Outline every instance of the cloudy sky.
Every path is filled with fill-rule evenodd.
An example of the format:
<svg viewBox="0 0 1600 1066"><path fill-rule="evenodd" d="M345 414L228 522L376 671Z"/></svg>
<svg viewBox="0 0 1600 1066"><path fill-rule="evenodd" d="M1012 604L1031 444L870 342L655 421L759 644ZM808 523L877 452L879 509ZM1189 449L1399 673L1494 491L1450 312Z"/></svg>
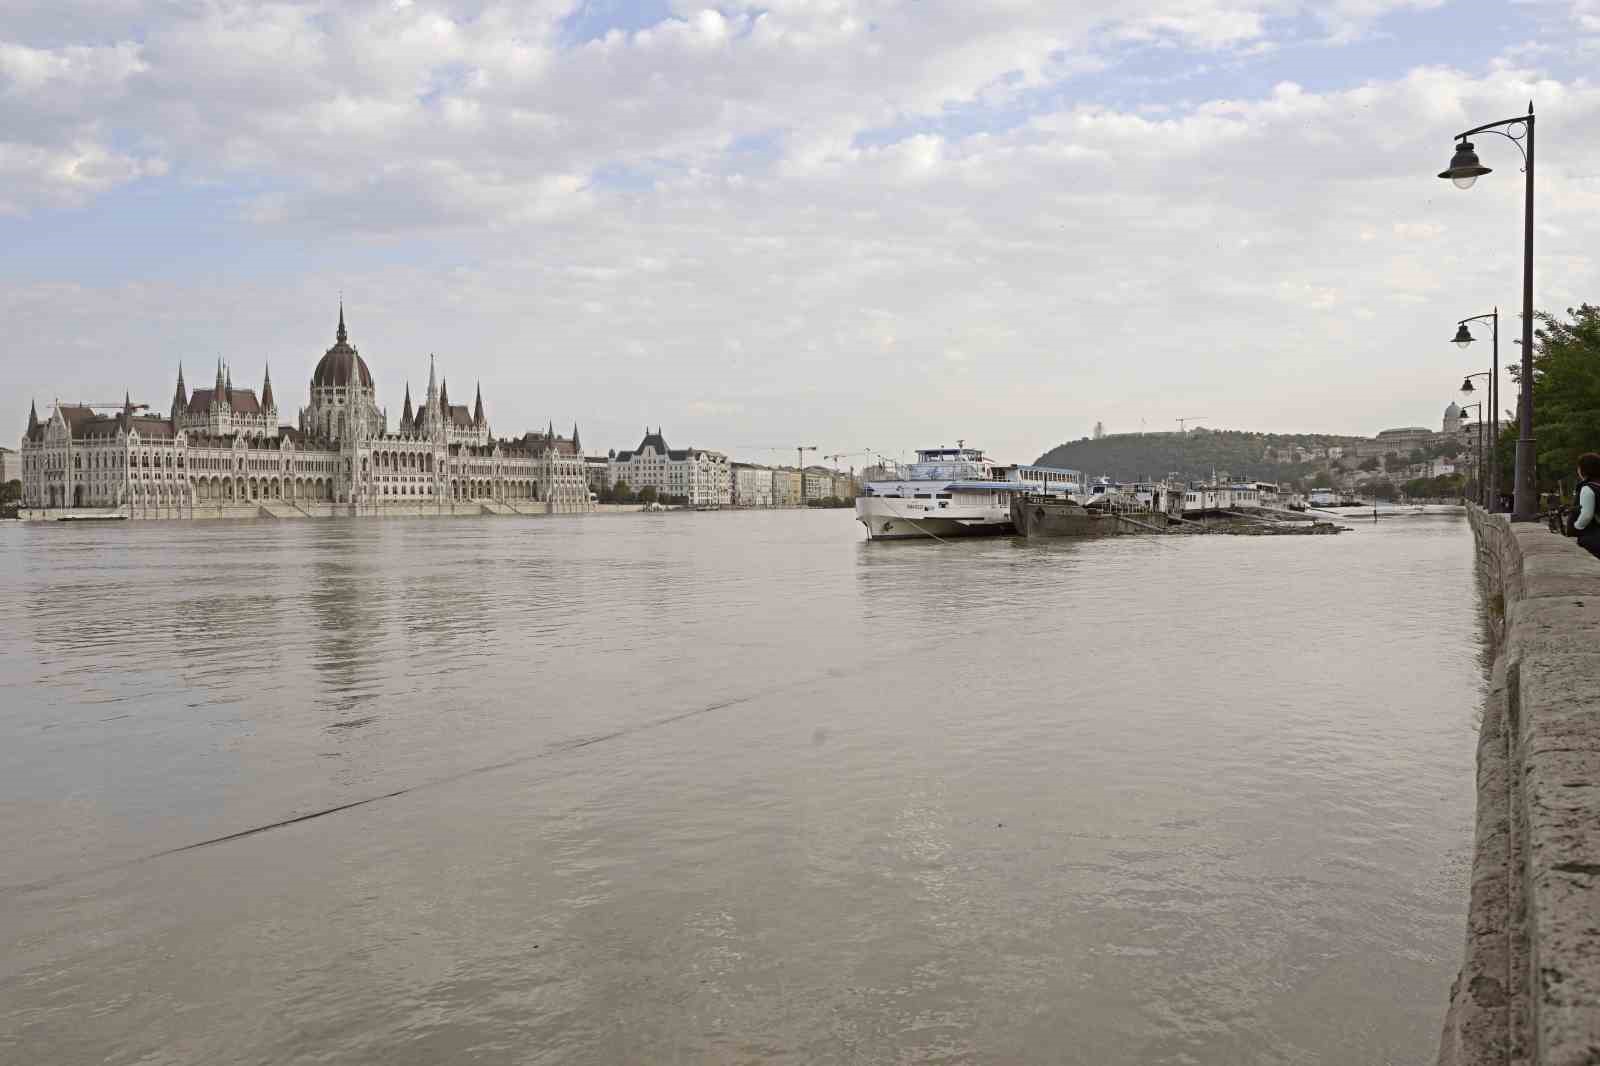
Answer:
<svg viewBox="0 0 1600 1066"><path fill-rule="evenodd" d="M1520 156L1505 139L1477 139L1491 174L1466 193L1436 179L1461 128L1539 109L1538 304L1559 309L1600 294L1600 0L763 0L533 0L282 0L0 0L0 317L8 337L0 372L4 437L20 434L29 401L138 399L165 410L180 361L192 386L228 359L236 384L257 384L268 361L285 421L293 421L344 296L350 328L394 417L407 381L420 390L432 351L459 399L480 379L496 432L579 421L589 450L633 446L646 424L663 424L669 443L717 447L759 461L801 442L829 452L898 451L966 438L1003 459L1029 458L1104 421L1109 430L1171 429L1180 415L1225 428L1362 433L1436 420L1471 361L1446 343L1457 317L1520 303Z"/></svg>

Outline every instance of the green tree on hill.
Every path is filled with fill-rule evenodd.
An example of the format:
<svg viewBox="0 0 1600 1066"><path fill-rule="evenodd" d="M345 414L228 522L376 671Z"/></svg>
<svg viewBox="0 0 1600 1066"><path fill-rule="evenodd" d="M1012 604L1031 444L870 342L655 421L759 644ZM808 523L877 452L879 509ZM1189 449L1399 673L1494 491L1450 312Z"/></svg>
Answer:
<svg viewBox="0 0 1600 1066"><path fill-rule="evenodd" d="M1083 438L1056 446L1037 459L1039 464L1077 469L1090 476L1107 476L1120 480L1160 479L1175 471L1185 478L1207 478L1214 472L1226 472L1234 478L1284 482L1306 478L1323 464L1322 458L1283 464L1276 459L1335 446L1349 446L1361 438L1308 434L1270 434L1228 430L1218 431L1196 429L1186 433L1113 434L1097 440Z"/></svg>

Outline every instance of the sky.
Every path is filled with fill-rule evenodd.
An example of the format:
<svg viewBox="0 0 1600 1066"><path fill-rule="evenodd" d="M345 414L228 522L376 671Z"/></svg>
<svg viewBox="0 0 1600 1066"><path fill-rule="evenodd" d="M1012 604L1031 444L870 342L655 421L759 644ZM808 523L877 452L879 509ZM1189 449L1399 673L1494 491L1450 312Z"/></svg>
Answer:
<svg viewBox="0 0 1600 1066"><path fill-rule="evenodd" d="M1180 417L1214 428L1355 434L1438 421L1465 373L1487 367L1487 344L1463 353L1448 344L1458 318L1502 307L1508 361L1520 309L1522 158L1507 138L1475 138L1489 174L1466 192L1437 179L1460 130L1537 108L1536 305L1558 311L1600 294L1600 0L772 0L715 4L674 0L0 0L0 399L0 440L20 436L30 403L139 401L165 412L180 363L190 385L209 385L220 357L237 384L257 387L268 364L284 422L295 422L312 368L333 339L339 303L393 421L408 382L417 398L433 353L457 403L481 384L495 434L578 423L588 452L627 448L658 424L671 445L717 448L746 461L782 461L807 444L847 465L963 440L1004 461L1028 460L1103 423L1108 432L1174 430Z"/></svg>

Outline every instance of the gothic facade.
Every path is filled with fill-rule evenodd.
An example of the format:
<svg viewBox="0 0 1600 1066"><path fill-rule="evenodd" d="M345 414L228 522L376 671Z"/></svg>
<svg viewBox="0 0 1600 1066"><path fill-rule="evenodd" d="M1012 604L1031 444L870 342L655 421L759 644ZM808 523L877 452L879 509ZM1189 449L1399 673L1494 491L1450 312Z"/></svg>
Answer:
<svg viewBox="0 0 1600 1066"><path fill-rule="evenodd" d="M319 360L310 380L309 404L299 411L297 425L281 425L268 370L259 393L232 385L231 370L219 362L213 388L187 391L181 366L168 416L152 415L126 397L120 413L100 413L91 407L56 403L42 420L32 407L21 448L24 509L42 511L67 508L116 509L130 517L190 517L207 513L239 513L253 505L275 515L490 512L507 513L575 512L593 509L576 426L570 438L548 431L497 440L491 434L480 387L472 410L449 402L447 383L438 379L431 359L427 395L414 410L408 385L399 424L391 430L385 409L379 407L369 367L348 340L342 305L334 344Z"/></svg>

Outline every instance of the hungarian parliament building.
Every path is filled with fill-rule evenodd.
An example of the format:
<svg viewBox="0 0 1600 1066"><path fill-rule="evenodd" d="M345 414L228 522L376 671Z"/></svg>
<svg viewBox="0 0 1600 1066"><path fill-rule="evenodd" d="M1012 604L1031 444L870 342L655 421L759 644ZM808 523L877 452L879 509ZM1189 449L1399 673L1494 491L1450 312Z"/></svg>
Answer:
<svg viewBox="0 0 1600 1066"><path fill-rule="evenodd" d="M498 440L492 435L479 388L472 408L452 402L430 359L427 393L414 409L408 384L398 424L391 428L386 411L378 406L372 374L356 348L349 343L341 304L335 340L309 378L309 404L300 410L296 426L281 424L269 370L264 373L260 392L232 386L231 372L219 362L212 387L188 390L180 367L168 416L152 414L126 397L119 411L58 403L42 417L32 408L20 455L24 509L115 509L131 518L180 518L267 513L278 517L450 513L569 513L594 508L576 425L570 437L558 436L553 428Z"/></svg>

